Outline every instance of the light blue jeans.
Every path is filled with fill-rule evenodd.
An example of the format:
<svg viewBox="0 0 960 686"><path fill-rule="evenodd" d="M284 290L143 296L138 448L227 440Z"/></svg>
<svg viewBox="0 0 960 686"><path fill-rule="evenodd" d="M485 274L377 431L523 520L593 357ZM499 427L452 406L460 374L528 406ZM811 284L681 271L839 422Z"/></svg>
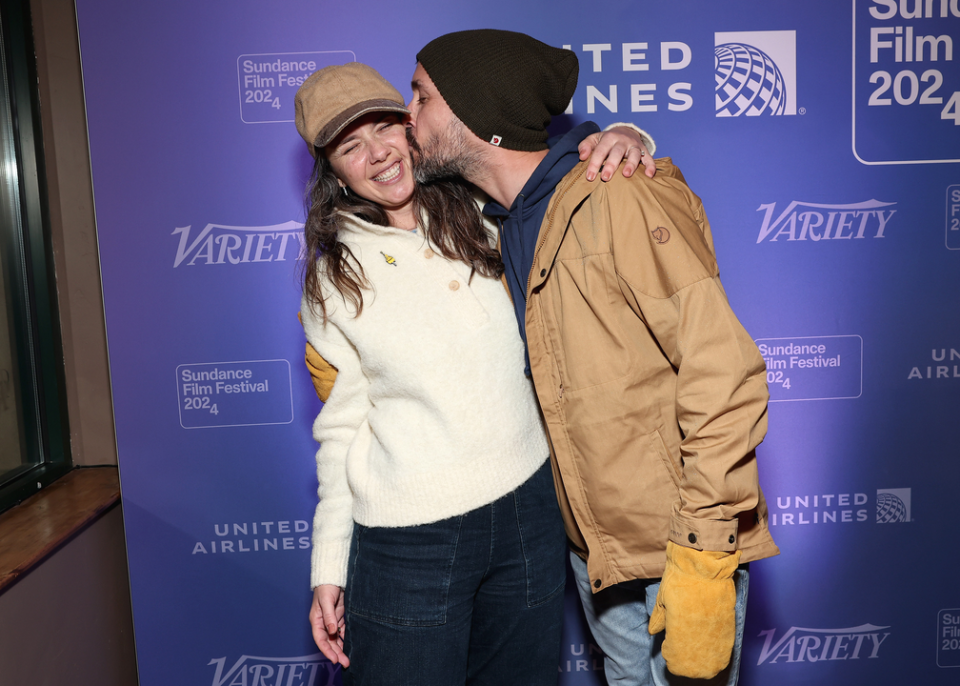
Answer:
<svg viewBox="0 0 960 686"><path fill-rule="evenodd" d="M647 630L649 618L655 607L661 579L642 579L616 584L593 595L585 561L575 554L570 553L570 561L587 621L594 639L605 655L604 667L607 683L612 686L735 686L738 681L749 577L747 564L740 565L734 576L736 591L736 635L730 664L713 679L703 680L675 676L668 671L661 650L664 632L652 637Z"/></svg>

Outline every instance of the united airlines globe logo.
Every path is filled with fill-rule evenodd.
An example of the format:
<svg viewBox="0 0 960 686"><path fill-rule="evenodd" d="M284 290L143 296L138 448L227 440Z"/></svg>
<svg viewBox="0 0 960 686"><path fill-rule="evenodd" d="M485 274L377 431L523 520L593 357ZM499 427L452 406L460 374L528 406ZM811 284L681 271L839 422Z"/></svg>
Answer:
<svg viewBox="0 0 960 686"><path fill-rule="evenodd" d="M783 74L771 57L760 49L744 43L726 43L715 47L716 108L717 116L737 116L783 115L787 107L787 91Z"/></svg>
<svg viewBox="0 0 960 686"><path fill-rule="evenodd" d="M910 521L909 505L900 497L895 493L888 491L877 491L877 524L892 524Z"/></svg>

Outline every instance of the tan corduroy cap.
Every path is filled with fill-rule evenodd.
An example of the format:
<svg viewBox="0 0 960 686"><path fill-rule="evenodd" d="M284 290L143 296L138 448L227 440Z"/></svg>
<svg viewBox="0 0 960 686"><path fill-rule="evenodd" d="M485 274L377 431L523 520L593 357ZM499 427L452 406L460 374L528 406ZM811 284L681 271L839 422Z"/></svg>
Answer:
<svg viewBox="0 0 960 686"><path fill-rule="evenodd" d="M362 63L353 62L347 64L327 67L314 72L299 88L295 98L295 119L298 132L306 142L312 156L316 157L318 148L324 147L350 123L369 112L384 111L409 114L401 94L374 69Z"/></svg>

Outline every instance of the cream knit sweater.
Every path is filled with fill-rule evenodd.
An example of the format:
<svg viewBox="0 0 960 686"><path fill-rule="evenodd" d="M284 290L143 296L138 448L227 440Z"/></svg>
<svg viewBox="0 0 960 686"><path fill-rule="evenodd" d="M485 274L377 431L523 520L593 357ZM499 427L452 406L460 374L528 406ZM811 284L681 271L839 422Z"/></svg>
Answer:
<svg viewBox="0 0 960 686"><path fill-rule="evenodd" d="M340 238L352 249L373 288L363 292L364 309L358 318L337 294L327 300L327 325L305 300L301 308L306 336L319 353L340 371L330 396L314 425L314 438L321 444L317 456L320 501L314 518L311 587L325 583L345 586L348 556L354 522L367 526L397 527L424 524L465 513L494 501L524 483L548 457L548 447L531 381L523 375L524 353L512 307L501 281L475 274L469 283L470 268L443 258L417 233L377 226L349 216Z"/></svg>

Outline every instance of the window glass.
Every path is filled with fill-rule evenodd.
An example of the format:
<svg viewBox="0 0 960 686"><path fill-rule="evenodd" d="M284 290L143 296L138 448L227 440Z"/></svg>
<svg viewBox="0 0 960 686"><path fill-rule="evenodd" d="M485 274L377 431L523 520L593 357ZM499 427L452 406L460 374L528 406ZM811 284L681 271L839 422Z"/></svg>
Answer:
<svg viewBox="0 0 960 686"><path fill-rule="evenodd" d="M29 456L24 439L24 427L20 383L17 329L14 318L20 308L18 301L23 294L18 278L24 264L21 236L18 166L17 162L5 44L0 30L0 62L3 91L0 107L0 163L2 170L0 181L0 224L3 234L0 238L0 339L0 484L20 471L25 463L36 462L38 458Z"/></svg>

